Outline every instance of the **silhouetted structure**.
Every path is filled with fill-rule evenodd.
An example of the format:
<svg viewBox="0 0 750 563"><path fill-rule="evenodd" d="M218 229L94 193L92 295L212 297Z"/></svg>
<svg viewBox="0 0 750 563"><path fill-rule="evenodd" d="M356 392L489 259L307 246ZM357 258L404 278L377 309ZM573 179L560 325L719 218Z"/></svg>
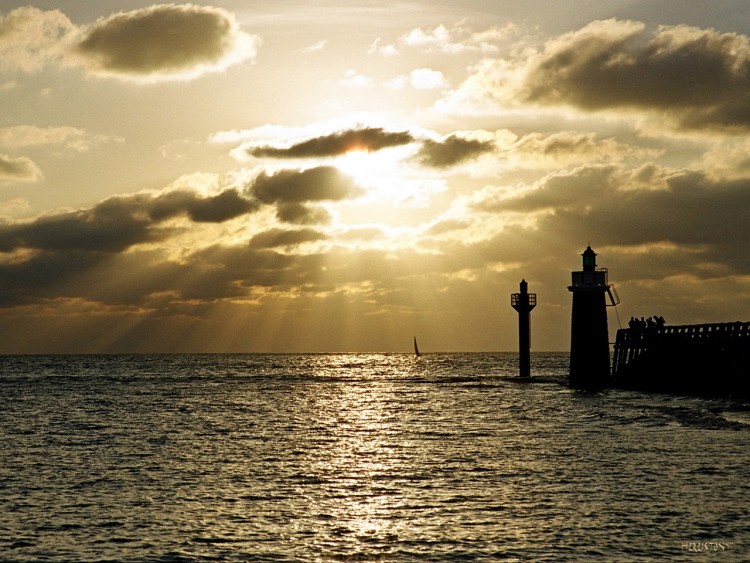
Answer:
<svg viewBox="0 0 750 563"><path fill-rule="evenodd" d="M601 389L609 384L610 374L610 355L605 294L609 295L613 305L616 304L608 279L607 268L596 268L596 253L588 246L582 254L583 266L582 270L572 272L572 283L568 288L573 294L571 331L570 366L569 384L572 388L591 390Z"/></svg>
<svg viewBox="0 0 750 563"><path fill-rule="evenodd" d="M606 268L597 268L595 252L588 246L582 255L583 270L572 272L572 283L568 288L573 294L569 385L576 389L597 390L606 387L630 388L645 391L750 398L750 322L738 322L668 326L664 318L658 315L646 318L631 317L627 329L617 330L611 373L606 306L619 304L619 298L613 285L608 283L608 272ZM609 304L605 298L605 294L609 296Z"/></svg>
<svg viewBox="0 0 750 563"><path fill-rule="evenodd" d="M519 322L519 377L530 377L530 312L536 305L536 293L528 293L528 285L524 278L520 283L520 293L511 294L511 306L518 312Z"/></svg>
<svg viewBox="0 0 750 563"><path fill-rule="evenodd" d="M614 347L612 374L614 386L657 392L750 397L750 322L668 326L662 323L644 327L641 322L631 328L618 330Z"/></svg>

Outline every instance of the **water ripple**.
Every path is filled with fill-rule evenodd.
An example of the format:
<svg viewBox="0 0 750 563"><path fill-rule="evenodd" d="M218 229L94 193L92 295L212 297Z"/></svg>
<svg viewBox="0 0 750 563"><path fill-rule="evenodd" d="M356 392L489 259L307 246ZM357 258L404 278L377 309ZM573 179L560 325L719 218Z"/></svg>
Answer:
<svg viewBox="0 0 750 563"><path fill-rule="evenodd" d="M18 561L475 561L499 559L511 561L695 561L689 542L727 544L721 560L750 560L750 478L749 425L740 420L748 405L615 391L594 395L575 394L558 382L567 365L564 355L536 355L533 370L546 376L544 384L518 384L514 355L491 354L361 355L315 355L6 357L0 369L0 438L5 446L0 471L0 559Z"/></svg>

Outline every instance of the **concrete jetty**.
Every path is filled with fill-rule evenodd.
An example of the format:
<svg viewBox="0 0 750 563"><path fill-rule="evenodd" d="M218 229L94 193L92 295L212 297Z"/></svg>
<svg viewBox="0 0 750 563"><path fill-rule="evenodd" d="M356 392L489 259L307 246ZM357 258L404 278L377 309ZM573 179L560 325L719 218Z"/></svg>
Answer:
<svg viewBox="0 0 750 563"><path fill-rule="evenodd" d="M640 329L629 328L617 330L612 365L612 386L660 392L727 396L750 397L750 322L735 322L651 327Z"/></svg>

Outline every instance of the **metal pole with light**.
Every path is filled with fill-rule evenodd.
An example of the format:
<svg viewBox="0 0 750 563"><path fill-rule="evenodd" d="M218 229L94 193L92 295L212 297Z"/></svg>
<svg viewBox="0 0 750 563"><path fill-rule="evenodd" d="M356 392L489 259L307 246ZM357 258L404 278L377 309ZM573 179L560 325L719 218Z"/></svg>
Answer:
<svg viewBox="0 0 750 563"><path fill-rule="evenodd" d="M536 293L528 293L528 285L524 278L520 283L520 293L511 294L511 306L518 312L519 322L519 376L526 378L530 377L530 312L536 305Z"/></svg>

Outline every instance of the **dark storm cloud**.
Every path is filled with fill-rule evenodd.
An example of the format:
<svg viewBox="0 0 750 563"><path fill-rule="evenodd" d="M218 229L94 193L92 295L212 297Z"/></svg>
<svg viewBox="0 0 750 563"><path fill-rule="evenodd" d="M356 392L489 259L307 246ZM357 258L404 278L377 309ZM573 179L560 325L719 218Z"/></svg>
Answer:
<svg viewBox="0 0 750 563"><path fill-rule="evenodd" d="M285 246L297 246L305 242L312 242L326 239L327 237L319 231L311 229L287 230L283 229L270 229L253 236L248 244L254 248L273 248Z"/></svg>
<svg viewBox="0 0 750 563"><path fill-rule="evenodd" d="M472 139L467 139L454 134L450 135L439 141L428 139L422 141L422 146L416 157L422 162L429 166L440 168L446 168L467 160L495 151L495 142Z"/></svg>
<svg viewBox="0 0 750 563"><path fill-rule="evenodd" d="M260 201L264 203L299 203L315 201L336 201L354 197L360 194L361 190L351 179L340 172L337 168L324 166L303 170L284 170L271 175L263 173L256 178L251 189L253 195Z"/></svg>
<svg viewBox="0 0 750 563"><path fill-rule="evenodd" d="M121 12L98 21L88 29L76 48L76 52L84 57L98 71L118 75L137 77L141 76L180 75L186 73L193 75L207 69L221 69L234 62L253 57L255 53L255 39L240 31L232 14L221 9L191 5L163 4L129 12Z"/></svg>
<svg viewBox="0 0 750 563"><path fill-rule="evenodd" d="M170 231L158 225L165 220L184 214L197 222L221 222L257 209L257 204L241 197L236 190L227 190L217 196L201 197L193 192L183 191L173 192L161 196L139 195L109 198L90 209L37 218L34 222L0 225L0 252L9 252L19 248L26 248L42 250L69 250L73 249L106 252L119 252L133 245L163 239Z"/></svg>
<svg viewBox="0 0 750 563"><path fill-rule="evenodd" d="M526 100L546 104L569 104L589 110L613 108L636 108L666 112L684 127L697 127L747 128L750 124L750 42L746 36L684 26L662 26L650 33L640 22L610 20L594 22L576 32L570 33L548 43L543 53L529 62L521 94Z"/></svg>
<svg viewBox="0 0 750 563"><path fill-rule="evenodd" d="M360 128L347 130L306 140L286 148L263 146L248 149L248 153L256 157L291 158L316 158L340 155L352 150L359 150L371 152L386 148L408 144L415 141L409 132L388 132L381 128Z"/></svg>

